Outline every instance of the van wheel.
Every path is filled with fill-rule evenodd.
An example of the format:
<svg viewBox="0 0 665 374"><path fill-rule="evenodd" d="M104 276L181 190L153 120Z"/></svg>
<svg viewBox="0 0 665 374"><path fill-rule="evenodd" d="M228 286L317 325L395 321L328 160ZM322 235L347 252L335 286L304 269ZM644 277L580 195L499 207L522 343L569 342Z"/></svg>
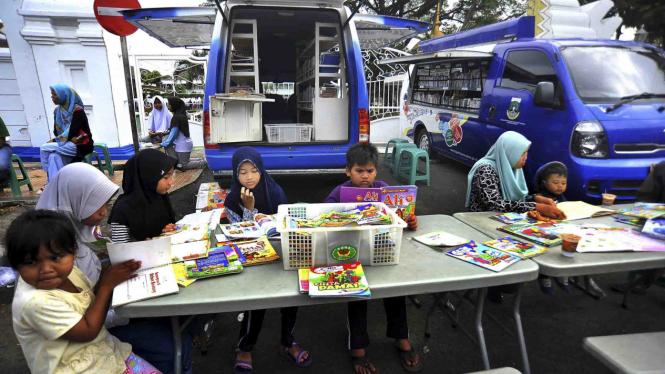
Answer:
<svg viewBox="0 0 665 374"><path fill-rule="evenodd" d="M423 129L418 132L416 139L416 144L418 148L427 152L430 158L433 158L436 154L433 149L431 139L426 129Z"/></svg>

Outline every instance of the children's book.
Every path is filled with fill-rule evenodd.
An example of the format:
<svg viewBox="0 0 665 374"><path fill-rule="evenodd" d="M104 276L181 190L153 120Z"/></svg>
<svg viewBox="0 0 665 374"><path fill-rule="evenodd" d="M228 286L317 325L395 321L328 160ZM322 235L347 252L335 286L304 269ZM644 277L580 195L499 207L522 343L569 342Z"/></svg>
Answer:
<svg viewBox="0 0 665 374"><path fill-rule="evenodd" d="M491 248L482 244L478 244L474 241L470 241L470 242L460 247L445 252L447 255L493 271L498 272L519 261L519 257Z"/></svg>
<svg viewBox="0 0 665 374"><path fill-rule="evenodd" d="M417 241L428 246L437 247L445 247L458 246L469 242L469 240L444 232L439 230L423 235L413 237L413 240Z"/></svg>
<svg viewBox="0 0 665 374"><path fill-rule="evenodd" d="M245 266L250 266L263 264L279 260L279 256L265 236L264 236L256 240L234 243L233 245L241 263Z"/></svg>
<svg viewBox="0 0 665 374"><path fill-rule="evenodd" d="M180 244L172 244L171 249L172 262L180 262L202 258L208 257L209 240L205 240L198 241L192 242L188 242Z"/></svg>
<svg viewBox="0 0 665 374"><path fill-rule="evenodd" d="M223 209L225 200L227 195L227 190L221 188L216 181L212 183L204 183L200 185L197 197L196 210L200 210L205 208L212 209ZM223 210L220 216L225 217L225 213Z"/></svg>
<svg viewBox="0 0 665 374"><path fill-rule="evenodd" d="M665 218L653 218L655 219L650 219L645 222L642 230L642 234L656 239L665 240Z"/></svg>
<svg viewBox="0 0 665 374"><path fill-rule="evenodd" d="M665 251L665 242L641 235L629 230L613 228L596 228L586 227L576 233L582 237L577 248L577 252L610 252L633 251Z"/></svg>
<svg viewBox="0 0 665 374"><path fill-rule="evenodd" d="M194 227L204 225L208 225L208 227L212 232L216 229L219 224L224 212L224 209L217 209L208 211L189 214L185 216L175 224L180 225L190 225Z"/></svg>
<svg viewBox="0 0 665 374"><path fill-rule="evenodd" d="M352 263L322 267L317 267L309 269L309 293L311 297L347 297L370 298L371 292L360 261Z"/></svg>
<svg viewBox="0 0 665 374"><path fill-rule="evenodd" d="M171 265L173 267L177 282L180 286L187 287L196 281L196 279L191 279L187 278L187 274L186 270L185 265L184 263L175 263Z"/></svg>
<svg viewBox="0 0 665 374"><path fill-rule="evenodd" d="M615 210L606 209L601 207L592 205L581 201L568 201L557 204L557 207L565 213L567 221L598 217L602 216L616 214Z"/></svg>
<svg viewBox="0 0 665 374"><path fill-rule="evenodd" d="M299 289L300 293L304 293L305 294L309 293L309 275L310 269L298 269L299 283Z"/></svg>
<svg viewBox="0 0 665 374"><path fill-rule="evenodd" d="M561 243L561 239L558 232L567 224L558 224L546 222L542 223L537 223L533 224L529 223L517 223L503 227L499 227L498 230L525 239L535 242L535 243L549 247L557 245Z"/></svg>
<svg viewBox="0 0 665 374"><path fill-rule="evenodd" d="M636 203L633 208L623 209L619 211L618 210L619 218L624 219L651 219L660 217L665 216L665 204L641 203Z"/></svg>
<svg viewBox="0 0 665 374"><path fill-rule="evenodd" d="M341 187L340 196L340 202L343 203L373 202L382 202L382 188L367 188L345 187Z"/></svg>
<svg viewBox="0 0 665 374"><path fill-rule="evenodd" d="M502 213L495 216L490 217L490 218L505 224L522 223L534 223L537 221L527 217L527 213Z"/></svg>
<svg viewBox="0 0 665 374"><path fill-rule="evenodd" d="M185 265L187 273L187 277L191 279L204 278L222 275L233 274L241 272L243 268L239 260L229 261L223 251L219 251L209 255L207 258L190 261L185 262Z"/></svg>
<svg viewBox="0 0 665 374"><path fill-rule="evenodd" d="M162 238L156 240L108 245L109 256L113 266L132 259L142 262L142 267L136 272L137 276L118 285L114 290L112 300L112 306L116 307L138 301L171 294L179 292L178 285L173 267L171 265L171 243L170 238Z"/></svg>
<svg viewBox="0 0 665 374"><path fill-rule="evenodd" d="M276 230L277 222L274 215L256 214L254 220L254 221L241 222L226 224L221 226L223 234L229 239L259 238L263 236L267 236L272 237L280 235Z"/></svg>
<svg viewBox="0 0 665 374"><path fill-rule="evenodd" d="M508 236L483 243L487 246L516 256L522 259L530 258L546 252L548 251L548 249L534 244L524 242Z"/></svg>
<svg viewBox="0 0 665 374"><path fill-rule="evenodd" d="M395 211L400 218L404 218L415 214L417 191L417 186L390 186L382 188L382 197L383 203Z"/></svg>

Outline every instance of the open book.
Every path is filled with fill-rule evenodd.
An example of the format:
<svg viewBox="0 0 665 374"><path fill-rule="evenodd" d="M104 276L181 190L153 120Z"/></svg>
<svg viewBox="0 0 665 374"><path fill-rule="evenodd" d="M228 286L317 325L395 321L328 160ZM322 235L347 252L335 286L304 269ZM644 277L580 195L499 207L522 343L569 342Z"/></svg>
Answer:
<svg viewBox="0 0 665 374"><path fill-rule="evenodd" d="M589 218L593 218L616 213L616 211L596 206L580 201L568 201L557 204L557 207L561 210L566 214L566 220L569 221Z"/></svg>
<svg viewBox="0 0 665 374"><path fill-rule="evenodd" d="M221 226L223 234L229 239L255 238L259 238L263 236L274 237L280 234L276 231L277 221L273 215L255 214L254 221L241 222L223 225Z"/></svg>
<svg viewBox="0 0 665 374"><path fill-rule="evenodd" d="M161 238L156 240L118 244L112 243L108 245L109 256L113 266L129 260L134 260L142 262L142 267L136 272L138 276L121 283L113 291L112 306L116 307L138 301L176 293L179 292L176 276L171 263L171 238Z"/></svg>
<svg viewBox="0 0 665 374"><path fill-rule="evenodd" d="M413 237L413 240L417 241L428 246L437 247L444 247L459 246L465 244L469 242L469 240L447 233L443 231L439 230L423 235Z"/></svg>

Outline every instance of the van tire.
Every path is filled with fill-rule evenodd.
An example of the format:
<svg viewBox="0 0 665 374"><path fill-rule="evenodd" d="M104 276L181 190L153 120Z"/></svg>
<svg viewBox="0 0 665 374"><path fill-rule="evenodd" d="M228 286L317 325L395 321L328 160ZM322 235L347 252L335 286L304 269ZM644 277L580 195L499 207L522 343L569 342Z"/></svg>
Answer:
<svg viewBox="0 0 665 374"><path fill-rule="evenodd" d="M416 138L414 139L416 144L418 148L426 151L431 159L435 157L436 153L433 148L431 138L427 130L423 127L417 134Z"/></svg>

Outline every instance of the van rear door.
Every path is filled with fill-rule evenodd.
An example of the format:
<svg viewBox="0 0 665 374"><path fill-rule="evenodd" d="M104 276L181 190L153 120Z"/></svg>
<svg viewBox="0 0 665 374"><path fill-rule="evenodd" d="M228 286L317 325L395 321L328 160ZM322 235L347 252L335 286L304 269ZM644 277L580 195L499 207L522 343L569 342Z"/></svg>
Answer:
<svg viewBox="0 0 665 374"><path fill-rule="evenodd" d="M213 29L217 12L215 8L192 7L180 7L172 8L152 8L146 9L126 10L121 12L125 19L150 35L171 47L190 47L210 45L212 39Z"/></svg>

